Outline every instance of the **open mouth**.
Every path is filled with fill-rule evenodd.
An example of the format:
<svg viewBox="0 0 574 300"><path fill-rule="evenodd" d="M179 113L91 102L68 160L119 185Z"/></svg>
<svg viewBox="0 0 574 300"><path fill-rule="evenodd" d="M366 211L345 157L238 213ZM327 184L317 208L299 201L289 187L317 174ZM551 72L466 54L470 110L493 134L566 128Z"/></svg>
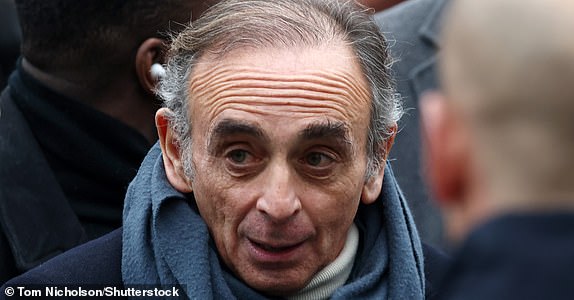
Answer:
<svg viewBox="0 0 574 300"><path fill-rule="evenodd" d="M256 242L252 240L250 240L252 244L253 244L257 247L265 251L272 253L282 253L290 251L295 249L303 243L292 244L294 245L280 246L273 246Z"/></svg>
<svg viewBox="0 0 574 300"><path fill-rule="evenodd" d="M275 243L259 241L259 240L248 239L249 258L260 267L266 269L281 270L292 267L296 263L306 259L308 252L306 249L306 240L293 242L281 243Z"/></svg>

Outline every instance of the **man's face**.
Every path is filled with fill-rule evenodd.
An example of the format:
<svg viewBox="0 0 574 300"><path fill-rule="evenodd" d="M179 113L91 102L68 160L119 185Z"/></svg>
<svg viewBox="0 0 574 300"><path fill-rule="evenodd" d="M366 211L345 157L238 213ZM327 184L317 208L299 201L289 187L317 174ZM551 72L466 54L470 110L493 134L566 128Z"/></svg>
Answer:
<svg viewBox="0 0 574 300"><path fill-rule="evenodd" d="M289 294L302 289L315 274L335 259L341 251L361 200L368 203L375 199L362 198L367 161L366 143L369 121L370 99L366 81L349 47L338 44L330 47L287 50L272 49L232 51L221 60L203 56L193 72L190 89L194 99L190 107L192 126L194 181L188 181L193 191L202 218L206 221L221 257L228 267L250 286L267 294Z"/></svg>

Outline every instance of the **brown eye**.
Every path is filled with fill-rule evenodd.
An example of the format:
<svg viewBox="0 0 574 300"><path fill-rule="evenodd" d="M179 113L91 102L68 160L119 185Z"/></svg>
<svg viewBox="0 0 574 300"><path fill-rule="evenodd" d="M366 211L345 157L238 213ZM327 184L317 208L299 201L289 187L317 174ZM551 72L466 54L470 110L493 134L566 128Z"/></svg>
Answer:
<svg viewBox="0 0 574 300"><path fill-rule="evenodd" d="M323 167L327 166L334 161L333 160L332 158L324 154L317 152L313 152L308 154L305 158L305 162L309 165L313 167Z"/></svg>
<svg viewBox="0 0 574 300"><path fill-rule="evenodd" d="M261 168L263 162L261 157L248 150L241 148L233 148L235 149L230 149L224 154L225 160L225 167L230 174L235 177L244 177L250 175L256 174Z"/></svg>
<svg viewBox="0 0 574 300"><path fill-rule="evenodd" d="M238 164L245 163L249 154L247 151L243 150L233 150L228 153L228 158L233 162Z"/></svg>

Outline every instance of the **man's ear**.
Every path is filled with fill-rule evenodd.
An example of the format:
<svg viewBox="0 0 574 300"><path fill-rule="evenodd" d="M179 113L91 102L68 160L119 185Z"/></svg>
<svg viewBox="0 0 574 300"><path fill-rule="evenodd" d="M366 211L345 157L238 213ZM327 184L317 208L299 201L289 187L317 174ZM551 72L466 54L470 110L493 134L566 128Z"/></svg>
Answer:
<svg viewBox="0 0 574 300"><path fill-rule="evenodd" d="M382 161L380 166L376 173L371 175L364 184L361 196L361 201L365 204L370 204L374 202L378 197L381 191L384 175L384 171L388 155L392 147L397 130L396 124L392 129L391 135L387 138L386 142L382 144L380 150L383 155Z"/></svg>
<svg viewBox="0 0 574 300"><path fill-rule="evenodd" d="M151 72L152 66L156 63L162 63L163 58L164 42L162 39L156 38L147 38L140 46L137 51L135 61L136 74L143 89L152 95L158 81L157 77L153 76Z"/></svg>
<svg viewBox="0 0 574 300"><path fill-rule="evenodd" d="M468 174L468 149L467 138L460 122L460 113L455 110L443 93L435 92L429 92L421 96L420 107L423 153L423 162L428 184L438 201L443 205L459 203L464 200L464 192Z"/></svg>
<svg viewBox="0 0 574 300"><path fill-rule="evenodd" d="M188 193L192 192L191 180L185 176L181 159L179 145L170 126L169 127L168 115L172 112L166 108L161 108L156 113L155 119L161 150L162 148L162 154L164 166L168 180L173 187L180 192L184 193Z"/></svg>

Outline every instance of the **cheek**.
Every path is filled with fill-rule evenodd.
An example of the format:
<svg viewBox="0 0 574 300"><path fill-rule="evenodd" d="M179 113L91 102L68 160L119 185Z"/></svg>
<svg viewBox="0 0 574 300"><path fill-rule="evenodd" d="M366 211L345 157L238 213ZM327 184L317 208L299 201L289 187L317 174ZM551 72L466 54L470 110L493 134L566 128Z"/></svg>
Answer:
<svg viewBox="0 0 574 300"><path fill-rule="evenodd" d="M206 178L203 175L202 178L194 180L193 185L194 195L200 214L207 224L210 230L217 232L217 227L221 227L223 222L225 219L225 211L222 209L225 205L225 198L221 196L220 186L211 184L211 178Z"/></svg>
<svg viewBox="0 0 574 300"><path fill-rule="evenodd" d="M251 200L253 196L249 191L253 190L247 185L234 183L225 173L216 162L208 160L202 160L198 157L202 162L195 164L196 168L196 178L193 183L194 194L200 214L207 224L213 236L218 243L229 243L235 240L239 223L243 220L253 205Z"/></svg>
<svg viewBox="0 0 574 300"><path fill-rule="evenodd" d="M233 196L229 191L229 187L225 179L216 171L216 167L214 163L206 159L200 155L194 156L195 178L192 184L194 195L200 214L207 224L214 237L217 238L225 231L226 224L230 219L229 212L233 211L233 207L228 207L235 202L229 198Z"/></svg>
<svg viewBox="0 0 574 300"><path fill-rule="evenodd" d="M224 182L220 181L214 172L199 172L195 174L205 174L202 179L197 178L194 183L196 186L194 192L200 215L206 223L220 255L227 265L230 265L239 246L239 238L237 229L241 221L244 217L243 208L238 194Z"/></svg>
<svg viewBox="0 0 574 300"><path fill-rule="evenodd" d="M335 249L342 249L345 243L347 235L347 231L353 222L360 200L360 194L356 188L346 187L348 188L336 189L332 189L315 193L313 198L307 198L305 209L315 228L317 235L313 248L318 258L322 258L325 265L334 260L339 252ZM307 195L312 197L312 194Z"/></svg>
<svg viewBox="0 0 574 300"><path fill-rule="evenodd" d="M320 228L325 235L339 234L339 231L348 227L354 219L360 200L362 186L359 182L351 180L342 180L326 188L316 188L312 191L308 191L303 197L304 201L303 205L306 211L314 222L316 227Z"/></svg>

